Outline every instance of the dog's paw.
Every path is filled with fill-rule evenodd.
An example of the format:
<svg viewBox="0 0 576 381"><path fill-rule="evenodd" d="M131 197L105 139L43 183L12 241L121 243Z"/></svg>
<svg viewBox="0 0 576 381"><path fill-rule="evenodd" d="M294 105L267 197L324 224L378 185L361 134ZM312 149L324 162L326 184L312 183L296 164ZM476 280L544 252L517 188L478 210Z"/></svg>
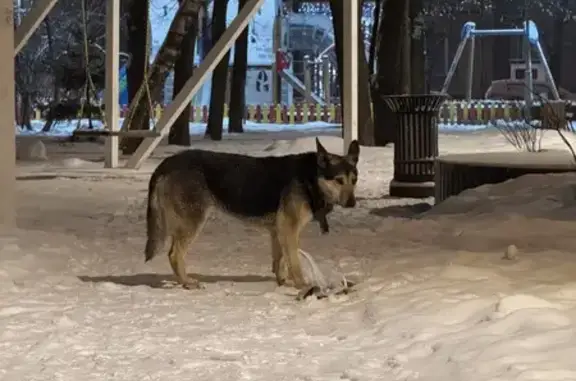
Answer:
<svg viewBox="0 0 576 381"><path fill-rule="evenodd" d="M187 290L204 290L205 288L205 286L201 283L197 281L190 281L192 282L188 282L182 285L183 288Z"/></svg>

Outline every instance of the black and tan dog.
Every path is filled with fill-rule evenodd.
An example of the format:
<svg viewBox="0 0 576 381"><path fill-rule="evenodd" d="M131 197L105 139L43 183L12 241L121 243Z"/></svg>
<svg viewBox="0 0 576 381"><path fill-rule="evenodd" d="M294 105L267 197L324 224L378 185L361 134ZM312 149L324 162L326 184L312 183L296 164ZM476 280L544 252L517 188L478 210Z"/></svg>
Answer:
<svg viewBox="0 0 576 381"><path fill-rule="evenodd" d="M156 168L149 181L147 216L147 240L144 257L148 262L163 248L168 238L172 241L168 255L171 266L179 282L186 288L199 288L198 280L188 279L184 258L190 245L199 234L212 210L221 210L246 222L266 228L270 232L273 262L272 269L279 285L290 284L298 288L306 287L299 256L299 236L301 231L311 219L316 219L325 233L328 229L326 217L334 205L350 208L356 206L355 189L358 174L357 170L360 148L357 140L351 143L345 156L330 154L316 138L317 151L283 156L256 157L200 150L187 150L167 158Z"/></svg>

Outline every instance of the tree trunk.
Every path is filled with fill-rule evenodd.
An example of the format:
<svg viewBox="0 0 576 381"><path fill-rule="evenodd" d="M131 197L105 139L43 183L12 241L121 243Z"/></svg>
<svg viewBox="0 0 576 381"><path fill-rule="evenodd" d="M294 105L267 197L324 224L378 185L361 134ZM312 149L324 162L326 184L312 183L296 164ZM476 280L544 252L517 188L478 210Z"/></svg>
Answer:
<svg viewBox="0 0 576 381"><path fill-rule="evenodd" d="M412 0L404 0L404 4L402 16L402 29L401 36L402 34L401 49L401 63L400 67L401 73L400 77L401 79L400 89L402 94L409 94L411 90L411 69L412 65L411 58L411 28L410 9Z"/></svg>
<svg viewBox="0 0 576 381"><path fill-rule="evenodd" d="M358 139L361 145L374 145L374 123L372 117L369 67L366 59L364 39L362 33L359 33L358 76L358 125L359 129L358 134ZM333 21L335 45L337 58L338 74L341 104L344 104L343 81L345 73L344 74L343 29L343 4L341 0L331 0L330 5Z"/></svg>
<svg viewBox="0 0 576 381"><path fill-rule="evenodd" d="M410 0L410 32L411 30L410 47L411 86L410 91L413 94L424 94L426 91L425 85L426 81L426 58L424 38L425 38L424 31L425 26L421 18L421 14L423 6L422 0Z"/></svg>
<svg viewBox="0 0 576 381"><path fill-rule="evenodd" d="M188 31L182 42L181 49L181 53L175 63L174 69L173 100L184 86L187 80L193 75L194 65L194 57L197 33L197 27L191 27ZM182 113L171 128L168 138L168 144L175 145L190 146L191 142L190 137L190 129L189 129L191 105L189 103L184 109Z"/></svg>
<svg viewBox="0 0 576 381"><path fill-rule="evenodd" d="M563 51L565 35L565 24L564 20L563 16L557 16L554 21L554 25L553 42L550 57L550 66L551 72L557 86L560 86L562 79L562 73Z"/></svg>
<svg viewBox="0 0 576 381"><path fill-rule="evenodd" d="M48 15L43 22L45 27L46 33L47 43L48 55L50 58L51 62L56 62L55 54L54 49L54 43L53 45L54 40L52 30L52 23ZM52 101L58 104L59 100L59 91L58 86L56 81L53 81L53 97Z"/></svg>
<svg viewBox="0 0 576 381"><path fill-rule="evenodd" d="M380 43L378 47L376 69L376 78L373 82L373 86L372 92L376 107L374 107L375 125L380 127L375 132L375 142L377 146L384 146L395 141L396 118L390 109L383 104L382 97L388 95L392 95L401 91L400 80L402 71L401 66L402 30L404 7L404 0L386 0L383 9L383 18L380 24L379 37L380 35Z"/></svg>
<svg viewBox="0 0 576 381"><path fill-rule="evenodd" d="M218 141L222 140L223 132L223 124L224 110L226 99L226 91L228 83L228 73L230 57L229 50L224 56L220 63L217 65L212 74L211 89L211 93L206 134L210 139ZM212 37L211 45L214 46L226 29L226 17L228 0L215 0L213 9L211 33Z"/></svg>
<svg viewBox="0 0 576 381"><path fill-rule="evenodd" d="M211 23L210 16L207 9L210 2L210 0L204 0L204 10L202 13L202 20L201 24L202 30L200 41L200 44L202 48L200 52L200 57L203 61L211 48L212 37L211 36Z"/></svg>
<svg viewBox="0 0 576 381"><path fill-rule="evenodd" d="M375 2L373 18L374 21L372 27L370 39L369 56L369 61L368 63L370 76L374 75L375 69L375 62L376 58L377 46L379 42L378 30L382 13L382 0L376 0Z"/></svg>
<svg viewBox="0 0 576 381"><path fill-rule="evenodd" d="M243 127L243 121L245 116L246 100L246 78L248 59L248 36L249 28L246 28L235 43L234 54L234 64L232 70L232 78L230 94L229 123L228 132L233 133L240 133L244 132ZM238 13L245 5L247 0L238 0Z"/></svg>
<svg viewBox="0 0 576 381"><path fill-rule="evenodd" d="M21 94L20 111L20 119L19 123L21 127L29 131L32 131L31 120L32 107L31 102L31 96L29 92L25 92Z"/></svg>
<svg viewBox="0 0 576 381"><path fill-rule="evenodd" d="M128 6L128 15L127 19L128 33L128 52L131 57L130 65L127 69L127 79L128 101L131 106L135 102L140 102L137 98L139 89L143 86L145 69L149 67L147 43L149 12L149 0L131 0ZM129 128L135 130L145 130L149 129L150 112L147 106L141 111L145 114L137 121L133 120ZM141 142L141 139L127 139L121 139L121 146L124 153L129 154L133 153ZM126 124L126 117L123 124Z"/></svg>
<svg viewBox="0 0 576 381"><path fill-rule="evenodd" d="M147 80L152 100L159 98L164 86L165 80L180 55L180 50L184 39L188 32L192 28L197 29L197 17L203 3L203 0L183 0L170 26L167 36L157 54L153 63L150 68ZM137 92L135 98L130 101L130 105L122 127L124 129L136 129L144 127L149 129L149 104L148 97L144 88ZM123 139L122 145L123 153L130 154L134 152L142 140L141 138L133 138L129 139ZM133 61L132 65L137 64ZM146 41L146 35L143 40Z"/></svg>
<svg viewBox="0 0 576 381"><path fill-rule="evenodd" d="M492 68L493 76L492 80L509 79L510 65L509 61L510 57L510 52L512 47L511 43L512 39L508 36L493 36L493 55ZM510 23L508 21L510 17L509 10L510 6L507 1L494 1L493 4L494 29L503 29L511 27Z"/></svg>

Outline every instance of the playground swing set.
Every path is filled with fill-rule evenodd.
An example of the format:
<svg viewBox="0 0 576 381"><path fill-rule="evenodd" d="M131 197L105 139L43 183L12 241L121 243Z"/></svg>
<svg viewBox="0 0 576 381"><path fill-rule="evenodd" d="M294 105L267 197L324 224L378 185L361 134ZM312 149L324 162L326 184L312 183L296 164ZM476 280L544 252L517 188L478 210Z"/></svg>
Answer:
<svg viewBox="0 0 576 381"><path fill-rule="evenodd" d="M520 37L523 39L523 57L525 64L525 72L524 79L525 87L524 96L526 113L526 117L530 118L532 105L534 101L532 61L532 52L535 51L544 69L546 79L550 84L554 101L560 101L560 96L549 66L543 51L539 38L539 32L535 23L529 19L523 23L523 28L503 29L476 29L476 24L473 22L466 22L463 26L461 33L461 40L454 57L441 90L442 94L446 95L460 60L467 45L469 45L466 84L466 100L472 99L472 88L474 69L475 41L477 37L499 36Z"/></svg>

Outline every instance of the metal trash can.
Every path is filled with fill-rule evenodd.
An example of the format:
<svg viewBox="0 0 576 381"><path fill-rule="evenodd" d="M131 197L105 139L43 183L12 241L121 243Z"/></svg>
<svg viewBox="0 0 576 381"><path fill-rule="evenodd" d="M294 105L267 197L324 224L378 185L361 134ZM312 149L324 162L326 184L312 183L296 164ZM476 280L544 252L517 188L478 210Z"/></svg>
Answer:
<svg viewBox="0 0 576 381"><path fill-rule="evenodd" d="M395 131L394 154L394 177L390 184L389 193L392 197L423 198L432 197L434 193L434 165L435 159L438 155L438 119L440 108L447 96L441 95L399 95L382 97L386 104L395 114L397 118L397 125Z"/></svg>

